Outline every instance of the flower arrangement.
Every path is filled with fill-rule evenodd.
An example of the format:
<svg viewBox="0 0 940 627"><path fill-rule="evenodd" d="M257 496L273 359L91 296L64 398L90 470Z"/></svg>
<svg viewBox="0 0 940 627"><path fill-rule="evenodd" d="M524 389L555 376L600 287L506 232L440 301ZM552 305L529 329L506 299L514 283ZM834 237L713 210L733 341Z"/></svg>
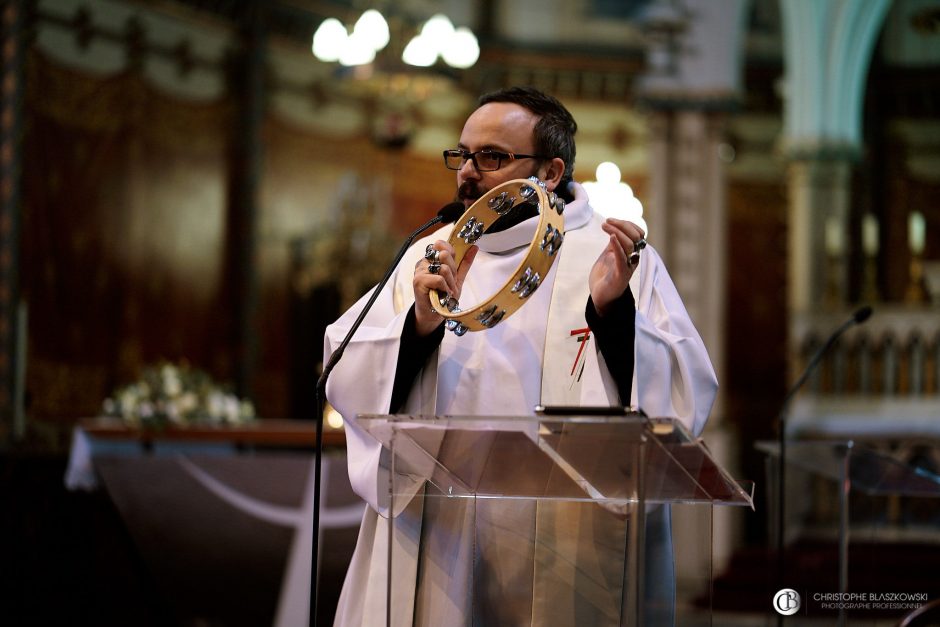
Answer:
<svg viewBox="0 0 940 627"><path fill-rule="evenodd" d="M249 400L240 399L214 382L208 374L185 364L177 365L166 362L143 369L140 380L119 388L102 403L105 416L118 417L127 425L137 427L154 427L204 425L237 425L255 420L254 407Z"/></svg>

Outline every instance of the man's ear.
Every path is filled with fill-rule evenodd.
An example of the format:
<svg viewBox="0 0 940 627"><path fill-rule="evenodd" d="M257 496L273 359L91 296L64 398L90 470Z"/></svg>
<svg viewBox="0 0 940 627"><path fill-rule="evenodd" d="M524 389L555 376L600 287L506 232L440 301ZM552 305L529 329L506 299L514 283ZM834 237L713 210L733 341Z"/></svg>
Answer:
<svg viewBox="0 0 940 627"><path fill-rule="evenodd" d="M562 159L557 157L543 163L539 170L539 177L545 184L548 191L553 191L557 186L564 174L565 168L565 164Z"/></svg>

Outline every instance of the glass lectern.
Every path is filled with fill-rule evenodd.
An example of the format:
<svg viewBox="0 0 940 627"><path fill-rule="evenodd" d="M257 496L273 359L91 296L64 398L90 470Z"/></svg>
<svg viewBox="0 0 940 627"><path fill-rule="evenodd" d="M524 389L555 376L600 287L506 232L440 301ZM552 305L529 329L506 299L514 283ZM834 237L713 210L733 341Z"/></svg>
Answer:
<svg viewBox="0 0 940 627"><path fill-rule="evenodd" d="M675 571L670 520L671 504L687 504L707 514L694 550L708 552L708 559L697 561L710 569L712 505L752 506L752 492L731 478L715 461L704 446L678 422L625 411L622 415L541 415L521 417L475 417L391 415L360 415L360 423L385 446L389 458L388 623L413 615L414 624L653 625L674 613ZM391 591L394 581L415 580L413 599ZM394 539L396 529L414 539L415 550L399 550L402 544Z"/></svg>

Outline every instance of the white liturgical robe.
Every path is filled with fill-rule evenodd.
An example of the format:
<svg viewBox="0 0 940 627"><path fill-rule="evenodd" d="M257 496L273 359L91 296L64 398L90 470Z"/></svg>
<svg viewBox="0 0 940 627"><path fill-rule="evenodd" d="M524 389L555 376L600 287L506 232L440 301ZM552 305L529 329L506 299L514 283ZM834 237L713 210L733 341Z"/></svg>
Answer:
<svg viewBox="0 0 940 627"><path fill-rule="evenodd" d="M597 345L584 335L588 272L609 240L581 187L574 183L575 200L565 207L565 241L549 274L520 310L491 329L458 337L448 332L415 381L402 414L487 416L532 415L536 405L630 405L631 399L620 399ZM386 606L388 452L357 423L357 415L389 413L403 323L414 300L411 277L428 244L448 237L450 225L416 242L407 252L328 379L327 397L345 420L350 480L354 489L368 504L337 612L336 625L384 625ZM709 357L657 252L648 245L629 284L636 304L634 372L631 403L652 417L677 418L696 435L702 431L718 387ZM419 545L429 537L429 513L418 510L397 517L393 541L396 559L392 624L470 624L469 611L458 592L474 575L470 566L434 573L433 587L442 593L431 599L424 583L429 572L419 573ZM466 279L460 299L466 309L496 293L518 267L531 240L536 217L501 232L486 234L478 242L479 252ZM328 329L325 338L325 360L337 348L368 299L368 293ZM459 541L449 559L469 563L475 559ZM550 624L533 615L525 624Z"/></svg>

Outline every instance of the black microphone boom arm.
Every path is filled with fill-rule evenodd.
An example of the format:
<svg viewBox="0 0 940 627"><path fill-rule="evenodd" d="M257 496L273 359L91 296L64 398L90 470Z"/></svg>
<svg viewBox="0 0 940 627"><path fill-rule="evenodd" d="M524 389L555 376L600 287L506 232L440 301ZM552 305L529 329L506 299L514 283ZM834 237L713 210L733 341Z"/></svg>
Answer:
<svg viewBox="0 0 940 627"><path fill-rule="evenodd" d="M343 355L346 348L391 277L395 269L417 236L433 226L443 223L453 223L462 215L464 208L462 203L452 202L440 209L436 217L419 227L407 238L391 263L382 279L376 286L367 302L340 344L332 353L316 385L316 440L315 447L313 531L311 555L311 583L309 621L311 627L316 626L317 583L321 482L323 414L326 399L325 392L328 377Z"/></svg>
<svg viewBox="0 0 940 627"><path fill-rule="evenodd" d="M865 322L872 315L872 308L866 305L855 311L852 316L831 333L824 344L813 354L800 376L788 391L781 404L777 419L779 456L778 460L777 475L777 578L778 589L785 587L784 556L785 497L786 415L788 407L792 399L805 383L809 376L816 368L824 356L835 344L840 337L852 326ZM778 626L782 620L782 614L778 619Z"/></svg>

